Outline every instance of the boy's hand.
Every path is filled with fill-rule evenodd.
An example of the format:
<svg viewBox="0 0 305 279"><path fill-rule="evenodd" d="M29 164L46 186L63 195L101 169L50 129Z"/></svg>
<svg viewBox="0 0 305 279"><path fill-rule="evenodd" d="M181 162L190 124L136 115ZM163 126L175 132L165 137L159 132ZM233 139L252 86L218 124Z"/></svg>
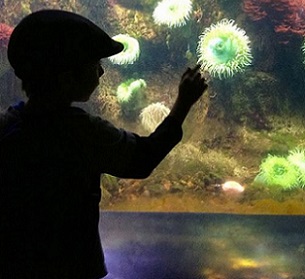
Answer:
<svg viewBox="0 0 305 279"><path fill-rule="evenodd" d="M203 93L207 88L208 86L205 79L199 72L200 65L196 65L193 69L189 68L185 71L181 78L180 84L179 85L179 89L178 96L176 100L170 113L170 115L176 119L180 124L182 124L190 109L195 102L201 97Z"/></svg>
<svg viewBox="0 0 305 279"><path fill-rule="evenodd" d="M199 71L200 67L200 65L196 65L193 69L189 68L185 71L181 78L181 80L179 86L179 92L178 97L179 101L184 102L186 106L187 105L191 106L201 97L203 93L207 88L208 86L204 77L202 77Z"/></svg>

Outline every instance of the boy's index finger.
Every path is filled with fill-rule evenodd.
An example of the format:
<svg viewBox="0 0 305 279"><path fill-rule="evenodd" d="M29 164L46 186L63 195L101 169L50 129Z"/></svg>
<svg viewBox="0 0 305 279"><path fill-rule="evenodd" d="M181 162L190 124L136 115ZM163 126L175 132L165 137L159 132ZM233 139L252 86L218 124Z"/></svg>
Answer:
<svg viewBox="0 0 305 279"><path fill-rule="evenodd" d="M201 66L202 65L197 64L192 70L192 73L195 74L197 73Z"/></svg>
<svg viewBox="0 0 305 279"><path fill-rule="evenodd" d="M196 72L200 69L201 65L200 64L196 64L196 65L193 69L194 72Z"/></svg>

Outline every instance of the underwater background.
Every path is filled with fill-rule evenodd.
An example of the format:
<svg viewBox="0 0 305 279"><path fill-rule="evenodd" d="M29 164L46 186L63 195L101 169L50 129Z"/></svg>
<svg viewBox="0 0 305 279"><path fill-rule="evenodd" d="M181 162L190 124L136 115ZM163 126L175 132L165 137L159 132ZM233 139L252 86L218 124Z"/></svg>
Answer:
<svg viewBox="0 0 305 279"><path fill-rule="evenodd" d="M63 9L79 13L91 19L117 40L124 44L124 52L102 61L106 74L101 78L99 86L88 103L78 105L93 113L109 120L116 125L143 135L148 135L168 113L175 99L181 75L187 67L192 67L197 63L201 64L201 72L208 79L209 87L202 98L193 108L184 125L184 139L166 158L146 180L119 179L108 175L101 176L101 189L103 193L102 209L125 211L144 211L270 214L305 214L305 128L304 124L305 90L305 0L299 0L92 0L26 0L22 1L0 0L0 111L6 110L8 106L26 98L7 60L6 54L8 39L14 27L23 17L31 12L46 8Z"/></svg>

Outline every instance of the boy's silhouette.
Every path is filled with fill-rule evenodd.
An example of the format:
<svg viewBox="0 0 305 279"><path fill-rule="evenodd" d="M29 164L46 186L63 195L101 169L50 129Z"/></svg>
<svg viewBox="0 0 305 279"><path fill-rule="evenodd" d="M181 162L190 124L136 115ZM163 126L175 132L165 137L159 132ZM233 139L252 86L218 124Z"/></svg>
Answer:
<svg viewBox="0 0 305 279"><path fill-rule="evenodd" d="M104 71L99 60L123 51L123 45L113 40L102 30L88 19L70 12L54 10L44 10L31 14L23 19L14 30L11 36L8 48L8 58L16 74L22 81L22 86L28 98L27 102L9 108L0 118L0 279L16 278L43 279L72 279L101 278L107 274L98 230L100 191L100 174L105 173L124 178L146 178L160 162L181 139L182 135L181 126L190 109L207 87L205 81L198 72L199 66L187 70L182 76L176 101L169 115L150 136L144 137L115 127L106 120L91 115L79 108L71 106L72 102L86 102L97 86Z"/></svg>

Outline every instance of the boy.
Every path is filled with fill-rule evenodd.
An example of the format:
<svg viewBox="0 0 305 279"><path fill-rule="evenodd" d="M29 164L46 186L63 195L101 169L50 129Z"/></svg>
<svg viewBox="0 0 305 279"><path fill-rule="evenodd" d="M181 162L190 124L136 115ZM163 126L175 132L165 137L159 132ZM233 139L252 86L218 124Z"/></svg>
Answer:
<svg viewBox="0 0 305 279"><path fill-rule="evenodd" d="M169 115L150 136L144 137L115 127L106 120L91 115L79 108L70 105L74 102L86 102L99 83L99 79L104 72L99 60L123 51L123 45L113 40L102 30L88 19L70 12L55 10L42 10L25 17L15 28L10 39L8 49L8 59L16 74L22 81L22 86L28 98L27 102L10 108L0 118L0 278L40 278L69 279L101 278L107 275L98 231L100 190L100 174L105 173L124 178L146 178L182 137L181 126L191 107L200 97L207 86L199 72L199 66L187 70L182 76L176 101Z"/></svg>

